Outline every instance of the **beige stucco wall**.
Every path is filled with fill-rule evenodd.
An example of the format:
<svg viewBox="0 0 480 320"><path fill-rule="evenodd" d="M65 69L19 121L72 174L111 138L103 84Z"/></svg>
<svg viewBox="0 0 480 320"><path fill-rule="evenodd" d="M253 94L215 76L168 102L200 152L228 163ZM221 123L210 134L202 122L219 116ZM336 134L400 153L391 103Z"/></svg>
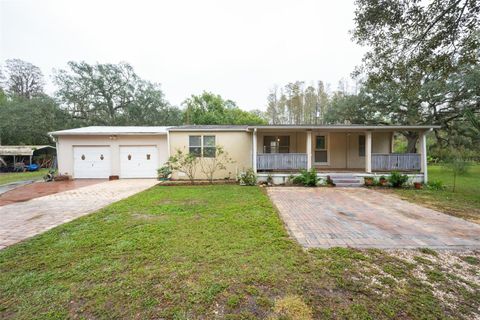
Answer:
<svg viewBox="0 0 480 320"><path fill-rule="evenodd" d="M324 168L361 169L365 168L365 157L361 157L359 154L359 135L366 135L362 132L353 132L349 133L341 132L328 132L329 140L329 144L330 160L329 165L319 165L318 168ZM374 132L372 135L372 153L390 153L391 137L391 132ZM314 145L314 137L312 142ZM314 150L314 146L313 144L312 150Z"/></svg>
<svg viewBox="0 0 480 320"><path fill-rule="evenodd" d="M392 134L391 132L373 132L372 135L372 153L390 153L391 150Z"/></svg>
<svg viewBox="0 0 480 320"><path fill-rule="evenodd" d="M287 132L277 131L270 131L266 132L259 131L257 134L257 153L264 153L264 136L290 136L290 153L306 153L306 132L296 132L292 131Z"/></svg>
<svg viewBox="0 0 480 320"><path fill-rule="evenodd" d="M168 157L167 139L167 135L141 135L119 136L115 139L111 140L108 136L81 135L77 136L63 136L57 137L57 149L59 172L60 173L74 176L73 153L73 147L78 146L110 146L111 156L111 175L120 175L120 159L119 154L120 150L120 146L156 146L158 151L158 168L167 161Z"/></svg>
<svg viewBox="0 0 480 320"><path fill-rule="evenodd" d="M244 131L213 131L178 132L172 131L169 133L170 151L171 155L175 154L177 149L188 152L189 140L189 136L194 135L212 135L216 137L216 145L224 147L224 149L235 162L227 165L226 170L217 171L214 177L215 179L234 178L241 172L252 167L252 133ZM196 175L196 179L206 179L205 174L201 173L200 166L197 166ZM172 175L174 179L189 179L186 175L176 172Z"/></svg>

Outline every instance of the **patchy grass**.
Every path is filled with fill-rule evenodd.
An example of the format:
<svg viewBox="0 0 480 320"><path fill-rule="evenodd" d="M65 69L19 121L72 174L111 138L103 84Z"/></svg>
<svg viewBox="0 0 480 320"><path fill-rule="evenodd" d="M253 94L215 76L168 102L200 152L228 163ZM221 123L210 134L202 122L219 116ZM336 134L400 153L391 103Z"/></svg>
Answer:
<svg viewBox="0 0 480 320"><path fill-rule="evenodd" d="M361 250L342 248L304 250L288 236L270 201L260 188L229 185L201 186L155 187L89 215L58 227L29 240L0 251L0 319L108 318L223 319L311 319L373 319L406 318L412 319L471 318L479 314L480 300L479 290L480 278L476 265L480 254L474 251L455 253L446 252Z"/></svg>
<svg viewBox="0 0 480 320"><path fill-rule="evenodd" d="M421 190L409 189L392 190L403 199L418 203L437 210L478 223L480 223L480 165L472 166L467 174L462 176L457 176L457 185L455 193L452 191L453 181L453 173L444 167L436 165L437 166L429 166L429 180L434 181L441 181L446 186L446 190L431 190L425 189Z"/></svg>
<svg viewBox="0 0 480 320"><path fill-rule="evenodd" d="M6 184L19 181L32 180L38 180L42 178L43 176L47 174L48 170L49 169L40 169L40 170L32 172L26 172L4 173L0 173L0 185Z"/></svg>

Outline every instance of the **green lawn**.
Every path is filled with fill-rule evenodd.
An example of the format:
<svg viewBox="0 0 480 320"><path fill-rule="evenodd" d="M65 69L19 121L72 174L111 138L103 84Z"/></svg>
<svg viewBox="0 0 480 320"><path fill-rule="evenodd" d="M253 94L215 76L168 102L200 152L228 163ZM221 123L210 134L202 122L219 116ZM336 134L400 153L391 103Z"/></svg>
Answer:
<svg viewBox="0 0 480 320"><path fill-rule="evenodd" d="M28 180L37 180L42 178L49 171L46 169L40 169L39 171L31 172L26 172L4 173L0 173L0 185L1 185L14 182Z"/></svg>
<svg viewBox="0 0 480 320"><path fill-rule="evenodd" d="M447 187L442 191L423 189L425 190L414 190L410 189L398 190L394 191L405 199L413 201L442 211L446 213L464 218L475 222L480 223L480 165L471 166L468 173L462 176L457 177L456 191L452 192L453 186L453 173L449 170L441 166L429 166L429 181L441 181Z"/></svg>
<svg viewBox="0 0 480 320"><path fill-rule="evenodd" d="M289 238L279 217L261 188L230 185L155 187L89 215L63 225L30 240L0 251L0 319L53 319L74 318L97 319L160 319L256 319L260 318L279 319L375 319L398 318L439 319L449 317L471 318L480 306L480 293L478 269L479 255L475 253L437 253L430 250L413 250L401 255L396 251L334 249L305 251L294 241Z"/></svg>

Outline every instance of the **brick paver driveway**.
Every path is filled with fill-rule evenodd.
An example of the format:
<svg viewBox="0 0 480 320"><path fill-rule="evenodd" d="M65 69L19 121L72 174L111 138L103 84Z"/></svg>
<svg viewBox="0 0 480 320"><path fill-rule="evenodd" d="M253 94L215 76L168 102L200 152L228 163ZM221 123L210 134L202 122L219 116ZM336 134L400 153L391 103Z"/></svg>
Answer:
<svg viewBox="0 0 480 320"><path fill-rule="evenodd" d="M480 225L473 223L413 204L390 195L362 188L316 188L278 187L268 189L268 194L279 210L281 216L285 222L290 233L305 247L310 248L317 247L324 248L336 246L345 246L363 248L406 248L427 247L439 249L448 248L480 248Z"/></svg>
<svg viewBox="0 0 480 320"><path fill-rule="evenodd" d="M64 223L97 210L109 204L120 200L151 187L159 182L152 179L136 179L134 180L121 180L104 182L29 200L29 201L11 204L0 207L0 249L43 232L56 226Z"/></svg>

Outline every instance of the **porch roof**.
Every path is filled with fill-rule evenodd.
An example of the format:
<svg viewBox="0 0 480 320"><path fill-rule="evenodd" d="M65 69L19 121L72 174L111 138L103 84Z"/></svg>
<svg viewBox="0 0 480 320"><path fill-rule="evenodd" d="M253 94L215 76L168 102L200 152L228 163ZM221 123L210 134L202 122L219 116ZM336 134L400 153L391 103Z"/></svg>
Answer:
<svg viewBox="0 0 480 320"><path fill-rule="evenodd" d="M248 130L259 129L273 129L277 130L280 129L297 130L301 129L306 130L349 130L386 131L391 131L393 130L398 131L405 130L422 131L426 131L432 129L438 129L442 127L438 125L367 125L349 124L347 125L264 125L248 126Z"/></svg>

